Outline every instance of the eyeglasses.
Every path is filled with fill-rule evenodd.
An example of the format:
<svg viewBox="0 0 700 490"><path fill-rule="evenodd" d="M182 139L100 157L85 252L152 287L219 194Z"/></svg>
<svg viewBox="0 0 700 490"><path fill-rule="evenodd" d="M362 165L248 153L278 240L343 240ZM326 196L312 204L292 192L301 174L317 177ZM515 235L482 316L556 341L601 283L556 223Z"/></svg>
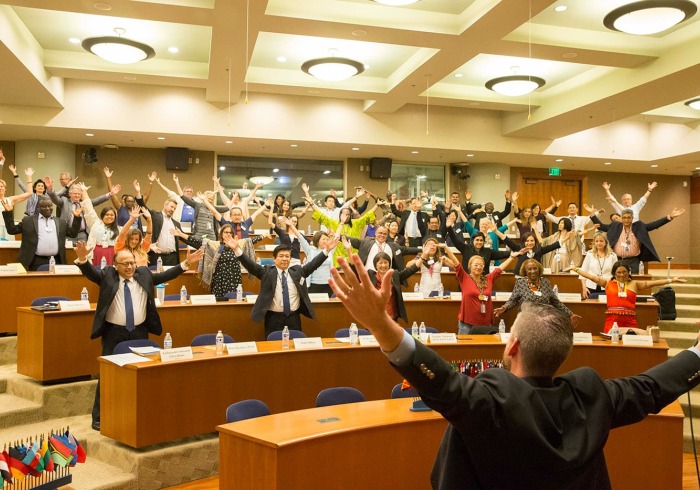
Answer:
<svg viewBox="0 0 700 490"><path fill-rule="evenodd" d="M115 262L115 265L119 265L125 267L133 267L137 264L135 262L131 261L129 262Z"/></svg>

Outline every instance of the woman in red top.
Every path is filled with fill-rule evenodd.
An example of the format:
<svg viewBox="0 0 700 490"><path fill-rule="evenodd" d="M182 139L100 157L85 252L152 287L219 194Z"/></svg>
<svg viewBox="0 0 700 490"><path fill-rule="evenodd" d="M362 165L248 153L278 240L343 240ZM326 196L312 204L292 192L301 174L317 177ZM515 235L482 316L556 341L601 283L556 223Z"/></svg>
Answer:
<svg viewBox="0 0 700 490"><path fill-rule="evenodd" d="M456 276L462 291L462 298L458 320L458 334L483 334L492 332L493 307L492 294L494 281L499 277L504 269L510 266L514 258L518 256L520 252L513 252L509 258L496 267L488 275L483 275L485 265L484 260L480 255L473 255L468 262L468 268L466 272L459 262L455 268ZM527 249L522 249L521 253Z"/></svg>
<svg viewBox="0 0 700 490"><path fill-rule="evenodd" d="M688 280L678 278L643 281L631 280L629 265L623 261L617 261L613 266L611 271L612 275L611 279L591 274L579 268L572 269L578 274L605 288L607 301L606 318L604 332L608 333L615 321L620 328L627 327L637 327L636 312L636 297L639 291L656 286L674 283L684 283Z"/></svg>

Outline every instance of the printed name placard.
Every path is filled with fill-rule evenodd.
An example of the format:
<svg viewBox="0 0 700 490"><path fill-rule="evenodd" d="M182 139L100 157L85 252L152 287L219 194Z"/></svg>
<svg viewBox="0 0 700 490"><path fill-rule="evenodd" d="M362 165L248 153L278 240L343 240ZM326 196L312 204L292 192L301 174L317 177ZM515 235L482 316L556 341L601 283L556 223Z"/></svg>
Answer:
<svg viewBox="0 0 700 490"><path fill-rule="evenodd" d="M510 335L509 331L508 333L499 333L498 335L502 343L507 343L509 339Z"/></svg>
<svg viewBox="0 0 700 490"><path fill-rule="evenodd" d="M190 295L190 301L192 305L199 305L214 304L216 303L216 299L215 295L211 294L205 295Z"/></svg>
<svg viewBox="0 0 700 490"><path fill-rule="evenodd" d="M61 265L57 264L56 266L55 264L55 274L81 274L81 272L77 265Z"/></svg>
<svg viewBox="0 0 700 490"><path fill-rule="evenodd" d="M253 304L255 303L258 297L258 295L247 295L244 299L245 302Z"/></svg>
<svg viewBox="0 0 700 490"><path fill-rule="evenodd" d="M377 346L379 345L376 339L373 335L362 335L358 337L359 341L360 346Z"/></svg>
<svg viewBox="0 0 700 490"><path fill-rule="evenodd" d="M58 303L60 311L73 311L90 310L91 308L89 300L78 300L74 301L59 301Z"/></svg>
<svg viewBox="0 0 700 490"><path fill-rule="evenodd" d="M495 295L495 301L507 301L511 296L512 292L496 292Z"/></svg>
<svg viewBox="0 0 700 490"><path fill-rule="evenodd" d="M429 333L430 344L457 344L457 338L455 333Z"/></svg>
<svg viewBox="0 0 700 490"><path fill-rule="evenodd" d="M255 341L248 341L250 342L227 343L225 346L227 350L229 355L234 355L250 353L258 353L257 345Z"/></svg>
<svg viewBox="0 0 700 490"><path fill-rule="evenodd" d="M603 303L607 303L607 298L605 294L598 296L598 302Z"/></svg>
<svg viewBox="0 0 700 490"><path fill-rule="evenodd" d="M299 338L293 339L294 345L295 350L319 349L323 347L322 341L320 337L313 337L309 338Z"/></svg>
<svg viewBox="0 0 700 490"><path fill-rule="evenodd" d="M461 301L462 297L462 293L460 292L451 292L450 295L450 299L452 300Z"/></svg>
<svg viewBox="0 0 700 490"><path fill-rule="evenodd" d="M422 292L404 292L403 295L404 300L422 300L424 299L423 294Z"/></svg>
<svg viewBox="0 0 700 490"><path fill-rule="evenodd" d="M14 265L1 265L0 268L0 274L3 275L15 275L19 272L18 271L17 267Z"/></svg>
<svg viewBox="0 0 700 490"><path fill-rule="evenodd" d="M626 346L653 346L653 341L652 336L648 335L622 335L622 344Z"/></svg>
<svg viewBox="0 0 700 490"><path fill-rule="evenodd" d="M309 293L309 297L312 303L318 303L329 302L329 298L328 294L324 293Z"/></svg>
<svg viewBox="0 0 700 490"><path fill-rule="evenodd" d="M580 293L565 293L561 292L557 294L560 301L569 303L574 302L581 302L581 297Z"/></svg>
<svg viewBox="0 0 700 490"><path fill-rule="evenodd" d="M160 352L161 361L162 363L181 360L193 359L193 355L191 346L184 347L169 349L162 349Z"/></svg>
<svg viewBox="0 0 700 490"><path fill-rule="evenodd" d="M574 332L573 335L573 343L576 344L592 344L593 340L592 338L592 334L589 332Z"/></svg>

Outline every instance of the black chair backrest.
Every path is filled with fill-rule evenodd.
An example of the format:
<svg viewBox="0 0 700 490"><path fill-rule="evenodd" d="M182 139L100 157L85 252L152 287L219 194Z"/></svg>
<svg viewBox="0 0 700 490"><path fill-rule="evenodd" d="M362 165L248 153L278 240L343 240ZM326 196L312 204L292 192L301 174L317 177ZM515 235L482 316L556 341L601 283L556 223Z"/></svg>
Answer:
<svg viewBox="0 0 700 490"><path fill-rule="evenodd" d="M197 346L216 345L216 334L202 334L197 336L191 341L191 346ZM230 336L224 333L224 343L226 344L234 342L234 339Z"/></svg>
<svg viewBox="0 0 700 490"><path fill-rule="evenodd" d="M113 354L123 354L132 352L130 347L161 347L158 343L152 340L148 339L135 339L121 342L116 345L113 351Z"/></svg>
<svg viewBox="0 0 700 490"><path fill-rule="evenodd" d="M32 301L30 306L42 306L49 302L66 301L70 301L69 297L59 296L45 296L36 298Z"/></svg>
<svg viewBox="0 0 700 490"><path fill-rule="evenodd" d="M226 419L227 423L270 415L270 411L267 405L262 401L254 399L248 399L250 400L245 400L234 403L229 406L226 411Z"/></svg>
<svg viewBox="0 0 700 490"><path fill-rule="evenodd" d="M343 404L359 402L365 401L366 399L362 392L353 387L332 387L334 388L323 389L318 395L316 401L316 406L319 407Z"/></svg>

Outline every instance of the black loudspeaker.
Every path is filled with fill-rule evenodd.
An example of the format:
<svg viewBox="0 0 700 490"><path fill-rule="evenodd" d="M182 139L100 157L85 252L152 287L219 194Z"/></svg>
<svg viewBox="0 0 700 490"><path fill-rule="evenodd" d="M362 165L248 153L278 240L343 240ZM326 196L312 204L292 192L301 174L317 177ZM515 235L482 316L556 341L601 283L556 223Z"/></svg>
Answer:
<svg viewBox="0 0 700 490"><path fill-rule="evenodd" d="M90 147L85 151L83 155L83 159L86 164L90 164L97 163L98 161L97 153L96 148L92 147Z"/></svg>
<svg viewBox="0 0 700 490"><path fill-rule="evenodd" d="M375 179L387 179L391 177L392 159L388 158L382 158L376 157L370 159L370 178Z"/></svg>
<svg viewBox="0 0 700 490"><path fill-rule="evenodd" d="M189 149L185 148L169 147L166 150L166 170L173 171L177 170L180 171L184 171L188 170Z"/></svg>

